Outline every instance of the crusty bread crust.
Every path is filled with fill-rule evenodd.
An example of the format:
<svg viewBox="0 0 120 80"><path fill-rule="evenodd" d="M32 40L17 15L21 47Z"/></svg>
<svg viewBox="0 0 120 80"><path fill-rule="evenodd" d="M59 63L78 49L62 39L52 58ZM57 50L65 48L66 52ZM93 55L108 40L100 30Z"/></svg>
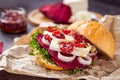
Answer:
<svg viewBox="0 0 120 80"><path fill-rule="evenodd" d="M44 61L46 60L41 59L37 56L35 56L38 64L42 65L43 66L48 69L55 70L60 70L58 71L65 70L61 67L57 66L57 65L46 62Z"/></svg>
<svg viewBox="0 0 120 80"><path fill-rule="evenodd" d="M97 22L93 21L83 21L81 22L76 22L69 26L68 29L77 31L79 33L83 35L88 39L95 45L97 45L95 46L99 49L106 55L110 58L113 59L114 58L115 50L115 45L113 37L111 33L101 24Z"/></svg>

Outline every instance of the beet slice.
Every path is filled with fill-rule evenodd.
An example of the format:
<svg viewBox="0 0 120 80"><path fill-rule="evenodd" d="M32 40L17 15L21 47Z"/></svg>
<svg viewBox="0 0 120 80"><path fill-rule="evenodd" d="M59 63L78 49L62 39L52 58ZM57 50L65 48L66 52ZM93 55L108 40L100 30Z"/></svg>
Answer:
<svg viewBox="0 0 120 80"><path fill-rule="evenodd" d="M38 42L40 46L46 49L47 51L48 49L48 51L51 56L51 58L53 61L54 62L59 66L60 66L67 69L74 69L78 67L82 68L86 67L85 66L79 63L76 56L76 59L71 62L64 62L58 59L58 52L56 51L51 50L50 51L49 46L44 45L42 42L42 36L44 35L40 34L39 34L36 39L37 39Z"/></svg>
<svg viewBox="0 0 120 80"><path fill-rule="evenodd" d="M54 3L56 4L51 4L43 6L39 8L39 11L45 15L47 17L57 23L69 24L68 20L69 20L72 14L71 8L69 6L62 3Z"/></svg>
<svg viewBox="0 0 120 80"><path fill-rule="evenodd" d="M37 35L36 40L37 38L37 41L41 47L45 48L46 50L50 47L42 43L42 39L43 35L42 34L38 34L40 35Z"/></svg>
<svg viewBox="0 0 120 80"><path fill-rule="evenodd" d="M59 66L60 66L67 69L75 69L77 67L76 63L70 62L64 62L58 59L56 59L52 57L51 58L53 61L54 62Z"/></svg>
<svg viewBox="0 0 120 80"><path fill-rule="evenodd" d="M2 53L3 49L3 44L5 43L1 42L0 43L0 55Z"/></svg>

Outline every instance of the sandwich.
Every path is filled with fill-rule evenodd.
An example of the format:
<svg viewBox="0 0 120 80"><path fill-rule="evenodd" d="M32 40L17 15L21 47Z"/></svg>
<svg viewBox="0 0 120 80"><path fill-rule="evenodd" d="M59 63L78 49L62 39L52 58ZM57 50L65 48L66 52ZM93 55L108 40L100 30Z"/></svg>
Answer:
<svg viewBox="0 0 120 80"><path fill-rule="evenodd" d="M46 68L47 69L60 71L67 70L71 70L75 72L86 69L86 68L90 68L95 65L94 64L94 63L97 59L101 53L106 57L110 58L108 59L112 59L114 58L115 48L114 44L115 45L113 37L111 33L101 24L97 22L93 21L83 21L79 22L76 22L67 27L67 29L62 28L58 27L53 27L49 26L46 28L42 28L38 27L32 30L32 32L28 35L32 35L31 36L29 44L31 48L31 50L30 55L34 55L36 59L37 64L38 64Z"/></svg>

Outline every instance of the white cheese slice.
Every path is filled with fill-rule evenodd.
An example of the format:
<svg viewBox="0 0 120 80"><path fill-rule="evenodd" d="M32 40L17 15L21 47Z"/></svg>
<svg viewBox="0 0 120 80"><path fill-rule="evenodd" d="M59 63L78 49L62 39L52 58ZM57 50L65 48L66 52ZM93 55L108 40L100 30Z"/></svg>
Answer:
<svg viewBox="0 0 120 80"><path fill-rule="evenodd" d="M48 47L52 50L61 52L60 51L59 45L60 39L57 39L53 38L50 44L50 47Z"/></svg>
<svg viewBox="0 0 120 80"><path fill-rule="evenodd" d="M90 46L86 48L81 48L75 47L71 53L72 54L76 56L80 56L83 57L87 56L87 55L91 49L92 46Z"/></svg>
<svg viewBox="0 0 120 80"><path fill-rule="evenodd" d="M73 15L74 14L79 11L84 10L88 10L88 0L63 0L63 3L69 5L71 7L72 11Z"/></svg>

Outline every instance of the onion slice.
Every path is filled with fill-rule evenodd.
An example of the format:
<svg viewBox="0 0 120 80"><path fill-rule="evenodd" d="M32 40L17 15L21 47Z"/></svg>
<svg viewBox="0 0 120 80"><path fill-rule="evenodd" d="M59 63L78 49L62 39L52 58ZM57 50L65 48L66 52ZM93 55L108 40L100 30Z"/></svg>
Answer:
<svg viewBox="0 0 120 80"><path fill-rule="evenodd" d="M95 56L97 53L97 51L93 52L95 53L89 53L88 56Z"/></svg>
<svg viewBox="0 0 120 80"><path fill-rule="evenodd" d="M58 53L58 59L60 59L62 61L66 62L70 62L74 60L76 56L68 56L70 57L62 55L59 51Z"/></svg>
<svg viewBox="0 0 120 80"><path fill-rule="evenodd" d="M46 37L44 35L42 38L42 41L44 44L49 46L50 44L50 42L44 38Z"/></svg>
<svg viewBox="0 0 120 80"><path fill-rule="evenodd" d="M90 65L92 61L91 57L87 56L86 55L85 59L82 57L78 57L78 62L81 64L86 65Z"/></svg>

